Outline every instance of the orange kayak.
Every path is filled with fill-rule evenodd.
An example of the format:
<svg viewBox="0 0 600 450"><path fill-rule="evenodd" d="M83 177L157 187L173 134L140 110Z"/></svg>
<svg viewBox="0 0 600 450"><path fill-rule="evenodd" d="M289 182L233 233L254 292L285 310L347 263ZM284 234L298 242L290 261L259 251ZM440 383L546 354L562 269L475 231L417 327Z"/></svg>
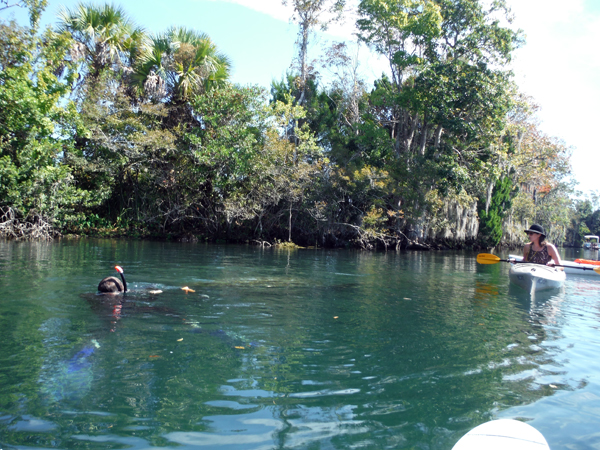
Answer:
<svg viewBox="0 0 600 450"><path fill-rule="evenodd" d="M577 259L576 258L575 262L581 264L588 264L600 266L600 261L596 260Z"/></svg>

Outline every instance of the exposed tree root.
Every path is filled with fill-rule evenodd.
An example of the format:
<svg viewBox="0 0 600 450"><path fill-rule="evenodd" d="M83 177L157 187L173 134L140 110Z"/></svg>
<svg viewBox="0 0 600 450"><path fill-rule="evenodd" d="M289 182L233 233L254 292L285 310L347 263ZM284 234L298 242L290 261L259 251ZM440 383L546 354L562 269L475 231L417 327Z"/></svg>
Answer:
<svg viewBox="0 0 600 450"><path fill-rule="evenodd" d="M10 207L0 207L0 238L6 239L23 240L51 240L60 235L44 217L37 215L30 215L24 220L19 218L17 213Z"/></svg>

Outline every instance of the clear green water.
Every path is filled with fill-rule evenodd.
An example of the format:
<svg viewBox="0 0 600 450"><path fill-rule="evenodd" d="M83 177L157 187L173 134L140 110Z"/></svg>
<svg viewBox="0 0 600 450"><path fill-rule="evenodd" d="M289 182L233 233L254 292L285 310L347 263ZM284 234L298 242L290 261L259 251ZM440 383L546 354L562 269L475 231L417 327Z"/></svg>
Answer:
<svg viewBox="0 0 600 450"><path fill-rule="evenodd" d="M600 276L570 277L564 289L532 297L509 284L507 264L476 265L475 253L437 252L370 253L354 251L301 250L292 252L237 246L87 240L69 243L0 243L0 448L121 449L173 448L236 449L448 449L472 427L494 418L520 418L542 431L553 450L600 448ZM99 279L114 274L113 265L123 265L131 291L122 297L95 295ZM584 253L578 250L564 255L571 259ZM162 294L149 294L148 289L162 289ZM182 291L188 285L195 293Z"/></svg>

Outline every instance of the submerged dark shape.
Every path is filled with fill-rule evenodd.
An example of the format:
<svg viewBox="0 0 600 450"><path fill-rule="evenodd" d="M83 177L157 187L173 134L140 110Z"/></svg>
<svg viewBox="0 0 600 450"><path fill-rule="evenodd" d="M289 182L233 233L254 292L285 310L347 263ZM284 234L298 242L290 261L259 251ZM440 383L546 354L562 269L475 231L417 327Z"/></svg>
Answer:
<svg viewBox="0 0 600 450"><path fill-rule="evenodd" d="M98 291L105 293L112 293L127 292L127 284L124 275L123 269L119 266L115 266L115 268L120 275L121 280L113 276L107 277L101 280L98 286Z"/></svg>
<svg viewBox="0 0 600 450"><path fill-rule="evenodd" d="M88 345L78 352L69 360L67 368L67 373L77 372L81 370L89 365L87 358L93 354L96 349L95 345Z"/></svg>
<svg viewBox="0 0 600 450"><path fill-rule="evenodd" d="M209 331L209 335L218 338L226 344L232 347L240 348L251 347L258 347L261 345L256 342L248 342L241 336L227 332L222 329ZM196 333L200 333L203 331L191 331Z"/></svg>
<svg viewBox="0 0 600 450"><path fill-rule="evenodd" d="M93 356L100 345L94 338L90 343L86 345L74 354L70 359L66 360L60 359L55 361L51 358L46 361L40 374L41 390L44 399L49 402L64 405L68 403L75 404L81 401L90 391L95 377L93 368L94 364Z"/></svg>

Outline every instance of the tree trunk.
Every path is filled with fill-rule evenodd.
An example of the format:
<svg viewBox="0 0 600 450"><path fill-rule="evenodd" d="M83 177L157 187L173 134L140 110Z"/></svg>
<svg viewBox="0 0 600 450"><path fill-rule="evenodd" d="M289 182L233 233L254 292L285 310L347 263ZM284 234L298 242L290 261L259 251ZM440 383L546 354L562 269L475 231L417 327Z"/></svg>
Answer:
<svg viewBox="0 0 600 450"><path fill-rule="evenodd" d="M306 96L306 85L308 77L307 70L307 52L308 42L310 27L310 21L309 16L305 15L300 25L301 27L301 31L300 54L299 53L300 62L301 93L298 103L301 107L304 104Z"/></svg>
<svg viewBox="0 0 600 450"><path fill-rule="evenodd" d="M435 149L438 150L439 148L440 143L443 130L443 127L440 125L439 124L435 132Z"/></svg>
<svg viewBox="0 0 600 450"><path fill-rule="evenodd" d="M487 216L488 212L491 201L493 190L494 185L495 183L494 182L490 182L488 186L487 195L486 197L485 212Z"/></svg>
<svg viewBox="0 0 600 450"><path fill-rule="evenodd" d="M290 203L289 214L289 223L288 230L289 228L288 242L292 242L291 236L292 234L292 203Z"/></svg>
<svg viewBox="0 0 600 450"><path fill-rule="evenodd" d="M420 153L423 157L425 155L425 151L426 147L428 130L429 126L430 125L426 124L423 127L421 135L420 149Z"/></svg>

